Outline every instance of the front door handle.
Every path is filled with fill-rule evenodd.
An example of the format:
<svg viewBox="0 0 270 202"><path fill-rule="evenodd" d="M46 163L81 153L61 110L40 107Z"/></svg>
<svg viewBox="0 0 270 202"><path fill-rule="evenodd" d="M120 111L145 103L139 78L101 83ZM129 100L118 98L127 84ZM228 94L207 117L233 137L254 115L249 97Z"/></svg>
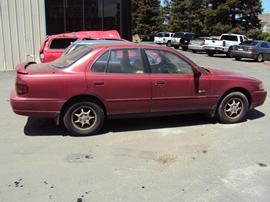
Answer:
<svg viewBox="0 0 270 202"><path fill-rule="evenodd" d="M93 82L94 86L104 86L104 82Z"/></svg>

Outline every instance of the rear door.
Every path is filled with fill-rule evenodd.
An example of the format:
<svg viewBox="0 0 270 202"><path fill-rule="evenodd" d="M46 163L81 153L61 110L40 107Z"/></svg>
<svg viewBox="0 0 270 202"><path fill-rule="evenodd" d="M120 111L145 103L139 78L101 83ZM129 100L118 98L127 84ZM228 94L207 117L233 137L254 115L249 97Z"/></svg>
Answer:
<svg viewBox="0 0 270 202"><path fill-rule="evenodd" d="M109 114L120 114L137 113L150 112L151 100L151 84L149 74L146 73L142 60L140 49L126 48L121 49L113 49L105 52L92 64L90 71L86 73L87 84L89 93L101 99L106 105Z"/></svg>
<svg viewBox="0 0 270 202"><path fill-rule="evenodd" d="M163 111L187 111L194 110L209 109L210 87L210 83L207 75L202 74L201 76L194 76L193 71L193 66L187 61L179 55L169 51L160 50L156 50L146 49L145 51L148 59L151 70L150 79L151 77L152 95L152 103L151 110L152 112Z"/></svg>

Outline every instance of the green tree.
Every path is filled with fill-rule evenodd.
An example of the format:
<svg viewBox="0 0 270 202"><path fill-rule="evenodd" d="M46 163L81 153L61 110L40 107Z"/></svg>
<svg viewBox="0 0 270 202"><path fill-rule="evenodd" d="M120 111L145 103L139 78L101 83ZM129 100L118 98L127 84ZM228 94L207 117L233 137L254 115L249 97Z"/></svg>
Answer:
<svg viewBox="0 0 270 202"><path fill-rule="evenodd" d="M169 29L172 31L187 31L207 34L214 35L219 35L226 32L231 32L246 33L252 29L260 29L261 27L259 22L258 15L262 13L263 9L261 7L262 5L260 0L172 0L171 14L171 18L169 21Z"/></svg>
<svg viewBox="0 0 270 202"><path fill-rule="evenodd" d="M152 41L156 33L162 29L162 24L164 19L161 14L162 13L161 11L160 0L132 0L131 4L132 12L132 35L137 34L139 35L142 40L150 40Z"/></svg>

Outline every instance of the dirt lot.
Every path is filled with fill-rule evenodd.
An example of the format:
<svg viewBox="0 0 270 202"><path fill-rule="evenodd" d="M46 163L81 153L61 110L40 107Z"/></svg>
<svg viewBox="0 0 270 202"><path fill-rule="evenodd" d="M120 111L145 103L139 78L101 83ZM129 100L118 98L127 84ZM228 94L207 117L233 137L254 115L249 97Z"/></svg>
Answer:
<svg viewBox="0 0 270 202"><path fill-rule="evenodd" d="M9 95L14 87L15 72L0 72L0 108L2 117L0 123L0 152L1 168L0 197L2 201L130 201L250 201L268 201L270 194L270 131L270 100L269 95L264 105L249 112L247 121L242 123L229 125L220 124L216 119L210 119L202 115L177 116L156 118L113 120L108 121L99 135L87 137L71 137L64 128L56 126L53 120L19 116L13 113L9 103ZM270 85L270 66L263 63L259 63L248 60L239 61L220 55L209 57L203 53L195 54L178 50L202 66L211 66L244 73L262 80L269 93Z"/></svg>

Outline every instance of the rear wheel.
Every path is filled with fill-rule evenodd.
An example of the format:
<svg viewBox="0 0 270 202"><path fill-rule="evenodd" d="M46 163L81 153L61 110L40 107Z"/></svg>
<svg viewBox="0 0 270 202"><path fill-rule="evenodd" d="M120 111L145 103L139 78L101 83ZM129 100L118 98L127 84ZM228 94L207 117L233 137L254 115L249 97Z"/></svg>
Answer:
<svg viewBox="0 0 270 202"><path fill-rule="evenodd" d="M71 105L70 106L66 112L64 116L64 124L67 129L71 134L80 136L91 135L92 135L98 132L101 128L103 124L104 120L104 114L103 110L99 105L94 102L89 101L82 101Z"/></svg>
<svg viewBox="0 0 270 202"><path fill-rule="evenodd" d="M248 110L248 101L246 97L243 93L239 92L233 92L224 97L224 98L221 102L218 108L217 112L217 116L220 121L224 123L236 123L241 121L244 120L247 114Z"/></svg>
<svg viewBox="0 0 270 202"><path fill-rule="evenodd" d="M168 41L166 45L166 46L171 47L171 41Z"/></svg>
<svg viewBox="0 0 270 202"><path fill-rule="evenodd" d="M263 55L261 53L257 55L256 61L261 62L263 62Z"/></svg>
<svg viewBox="0 0 270 202"><path fill-rule="evenodd" d="M175 47L174 45L174 49L179 49L179 46L177 44Z"/></svg>
<svg viewBox="0 0 270 202"><path fill-rule="evenodd" d="M182 47L183 52L184 51L187 51L188 48L186 47Z"/></svg>
<svg viewBox="0 0 270 202"><path fill-rule="evenodd" d="M232 51L231 53L231 48L229 48L228 52L226 54L227 57L232 58L233 56Z"/></svg>
<svg viewBox="0 0 270 202"><path fill-rule="evenodd" d="M208 56L213 56L215 54L211 51L207 51Z"/></svg>

